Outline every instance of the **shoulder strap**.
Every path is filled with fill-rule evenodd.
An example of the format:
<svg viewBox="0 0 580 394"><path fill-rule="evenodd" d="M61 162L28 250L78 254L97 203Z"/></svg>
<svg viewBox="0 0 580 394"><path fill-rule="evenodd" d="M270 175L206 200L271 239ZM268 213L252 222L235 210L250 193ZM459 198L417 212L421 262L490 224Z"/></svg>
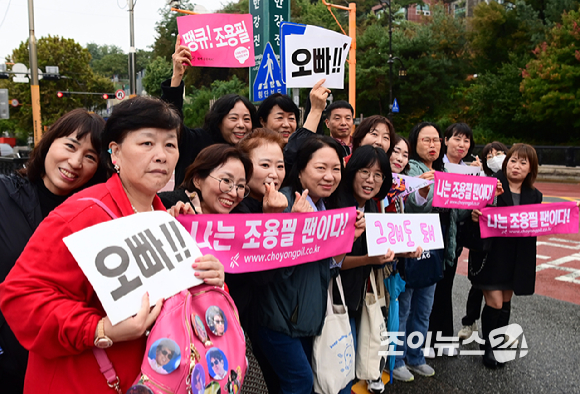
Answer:
<svg viewBox="0 0 580 394"><path fill-rule="evenodd" d="M109 387L117 391L118 394L122 394L120 386L120 380L116 372L112 363L108 357L105 350L93 346L92 350L100 369L100 371L104 376L106 380ZM110 215L112 219L116 219L117 217L103 202L95 198L87 197L78 199L80 201L92 201L102 208L106 212Z"/></svg>

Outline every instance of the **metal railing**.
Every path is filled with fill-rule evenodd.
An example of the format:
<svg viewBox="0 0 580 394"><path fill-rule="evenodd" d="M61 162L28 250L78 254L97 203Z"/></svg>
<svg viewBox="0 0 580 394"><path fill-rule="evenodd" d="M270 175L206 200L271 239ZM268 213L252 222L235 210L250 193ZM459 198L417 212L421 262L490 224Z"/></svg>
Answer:
<svg viewBox="0 0 580 394"><path fill-rule="evenodd" d="M580 166L580 146L534 146L538 156L539 164L542 165L557 165L569 167L575 167ZM481 152L483 149L484 145L476 145L473 154L477 154L481 157Z"/></svg>

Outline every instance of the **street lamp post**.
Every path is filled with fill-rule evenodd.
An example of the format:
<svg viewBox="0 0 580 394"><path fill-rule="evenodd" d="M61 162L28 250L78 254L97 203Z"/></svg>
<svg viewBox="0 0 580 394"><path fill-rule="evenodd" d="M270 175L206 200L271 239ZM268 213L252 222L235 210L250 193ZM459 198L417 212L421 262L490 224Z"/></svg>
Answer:
<svg viewBox="0 0 580 394"><path fill-rule="evenodd" d="M135 96L136 92L136 68L135 53L136 55L134 32L134 8L136 1L134 0L126 0L128 1L130 20L130 37L129 60L129 67L130 89L130 94Z"/></svg>
<svg viewBox="0 0 580 394"><path fill-rule="evenodd" d="M392 79L393 75L393 64L395 60L399 61L401 65L399 72L399 77L401 78L406 77L406 71L404 67L403 63L401 59L393 56L392 45L392 19L391 4L391 0L380 0L383 7L388 6L389 30L389 58L387 62L389 65L389 109L388 118L392 121L393 96L392 89L393 83Z"/></svg>

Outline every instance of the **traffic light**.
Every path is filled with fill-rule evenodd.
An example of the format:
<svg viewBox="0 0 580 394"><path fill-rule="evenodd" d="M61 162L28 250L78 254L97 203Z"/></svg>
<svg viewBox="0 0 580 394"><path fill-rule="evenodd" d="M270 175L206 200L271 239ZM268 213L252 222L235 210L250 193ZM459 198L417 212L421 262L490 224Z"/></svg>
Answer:
<svg viewBox="0 0 580 394"><path fill-rule="evenodd" d="M116 98L115 93L104 93L102 96L102 98L106 100L110 99L114 99Z"/></svg>
<svg viewBox="0 0 580 394"><path fill-rule="evenodd" d="M68 97L72 94L69 92L63 91L59 91L58 90L57 95L58 98Z"/></svg>

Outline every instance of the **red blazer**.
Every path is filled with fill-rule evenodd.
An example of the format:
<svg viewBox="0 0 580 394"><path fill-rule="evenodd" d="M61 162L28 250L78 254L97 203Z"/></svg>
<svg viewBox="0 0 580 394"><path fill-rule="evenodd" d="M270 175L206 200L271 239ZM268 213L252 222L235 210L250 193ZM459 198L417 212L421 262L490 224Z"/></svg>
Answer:
<svg viewBox="0 0 580 394"><path fill-rule="evenodd" d="M22 345L30 351L27 373L25 379L25 393L72 393L113 393L106 383L92 352L96 327L99 320L106 315L95 292L62 240L66 236L93 225L113 219L93 201L77 201L85 196L100 200L118 217L133 214L133 210L116 173L108 182L87 189L72 196L59 206L40 224L5 281L0 286L0 307L9 325ZM122 391L126 392L138 376L145 351L146 337L137 340L116 343L106 351L120 379ZM165 210L157 195L153 203L156 210Z"/></svg>

